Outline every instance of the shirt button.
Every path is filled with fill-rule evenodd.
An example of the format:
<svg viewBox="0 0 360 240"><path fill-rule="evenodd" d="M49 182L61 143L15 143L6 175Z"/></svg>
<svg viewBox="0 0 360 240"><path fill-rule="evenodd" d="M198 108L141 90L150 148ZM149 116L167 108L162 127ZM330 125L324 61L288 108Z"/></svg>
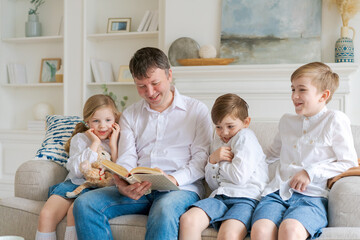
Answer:
<svg viewBox="0 0 360 240"><path fill-rule="evenodd" d="M212 168L213 169L215 169L214 165Z"/></svg>
<svg viewBox="0 0 360 240"><path fill-rule="evenodd" d="M215 176L212 177L215 179Z"/></svg>
<svg viewBox="0 0 360 240"><path fill-rule="evenodd" d="M297 146L296 145L292 146L296 149Z"/></svg>
<svg viewBox="0 0 360 240"><path fill-rule="evenodd" d="M312 140L310 140L310 144L313 144L315 142Z"/></svg>
<svg viewBox="0 0 360 240"><path fill-rule="evenodd" d="M303 133L306 134L306 130L304 130Z"/></svg>

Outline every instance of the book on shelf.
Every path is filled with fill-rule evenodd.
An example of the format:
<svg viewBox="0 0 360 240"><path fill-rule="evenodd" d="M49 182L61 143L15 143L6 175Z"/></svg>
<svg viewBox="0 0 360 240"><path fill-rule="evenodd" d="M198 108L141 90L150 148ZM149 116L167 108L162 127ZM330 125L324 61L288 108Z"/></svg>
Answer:
<svg viewBox="0 0 360 240"><path fill-rule="evenodd" d="M153 15L153 11L150 11L149 16L147 19L147 20L142 31L148 31L148 29L150 25Z"/></svg>
<svg viewBox="0 0 360 240"><path fill-rule="evenodd" d="M105 82L114 82L114 78L113 71L111 63L103 61L95 60L96 59L91 59L91 68L93 73L94 79L94 81L98 83Z"/></svg>
<svg viewBox="0 0 360 240"><path fill-rule="evenodd" d="M148 18L149 18L150 14L150 10L146 10L146 11L141 21L137 30L137 32L142 32L146 23Z"/></svg>
<svg viewBox="0 0 360 240"><path fill-rule="evenodd" d="M159 17L158 10L154 10L153 12L151 21L148 28L148 31L156 31L158 28L159 21Z"/></svg>
<svg viewBox="0 0 360 240"><path fill-rule="evenodd" d="M7 65L8 69L9 83L12 84L26 84L27 82L26 72L26 68L25 65L16 63L11 63Z"/></svg>
<svg viewBox="0 0 360 240"><path fill-rule="evenodd" d="M108 169L112 172L116 174L130 184L134 184L132 183L147 181L151 183L151 190L179 190L179 187L177 186L158 169L145 167L139 167L133 168L130 172L125 168L111 161L107 160L102 160L101 163Z"/></svg>
<svg viewBox="0 0 360 240"><path fill-rule="evenodd" d="M27 123L27 129L33 131L44 131L46 128L46 123L45 121L35 120L29 120Z"/></svg>

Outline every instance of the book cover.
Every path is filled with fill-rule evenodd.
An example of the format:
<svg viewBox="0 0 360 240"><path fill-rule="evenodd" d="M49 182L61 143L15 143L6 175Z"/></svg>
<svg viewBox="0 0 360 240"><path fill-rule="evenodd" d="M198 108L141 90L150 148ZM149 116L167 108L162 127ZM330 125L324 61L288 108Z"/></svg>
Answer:
<svg viewBox="0 0 360 240"><path fill-rule="evenodd" d="M149 18L150 12L150 10L147 10L144 15L139 26L137 30L139 32L143 31L145 24L146 23L148 18Z"/></svg>
<svg viewBox="0 0 360 240"><path fill-rule="evenodd" d="M149 26L153 16L153 12L151 11L150 11L149 16L147 20L143 29L143 31L148 31Z"/></svg>
<svg viewBox="0 0 360 240"><path fill-rule="evenodd" d="M111 161L107 160L104 160L100 162L108 169L112 172L118 175L129 183L131 184L139 182L147 181L151 183L151 190L179 190L179 187L177 186L169 179L164 175L163 175L161 171L157 169L144 167L138 167L133 169L129 172L123 167Z"/></svg>
<svg viewBox="0 0 360 240"><path fill-rule="evenodd" d="M156 31L158 29L159 19L158 11L156 9L153 13L152 18L150 24L148 28L148 31Z"/></svg>

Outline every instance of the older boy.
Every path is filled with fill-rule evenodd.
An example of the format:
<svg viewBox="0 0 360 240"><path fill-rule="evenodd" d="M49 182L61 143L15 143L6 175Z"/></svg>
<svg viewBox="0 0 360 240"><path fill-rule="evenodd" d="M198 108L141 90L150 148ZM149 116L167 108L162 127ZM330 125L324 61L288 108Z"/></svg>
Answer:
<svg viewBox="0 0 360 240"><path fill-rule="evenodd" d="M328 66L319 62L314 62L302 66L295 71L291 77L292 100L295 107L296 114L285 114L281 119L279 125L279 132L275 138L273 143L266 153L268 163L279 161L274 178L265 189L263 193L264 198L259 203L254 213L251 239L296 239L317 238L321 233L321 229L327 226L327 205L328 190L326 186L327 180L352 167L357 166L357 158L354 146L349 120L345 114L339 111L327 109L326 105L339 85L339 78L337 74L332 72Z"/></svg>

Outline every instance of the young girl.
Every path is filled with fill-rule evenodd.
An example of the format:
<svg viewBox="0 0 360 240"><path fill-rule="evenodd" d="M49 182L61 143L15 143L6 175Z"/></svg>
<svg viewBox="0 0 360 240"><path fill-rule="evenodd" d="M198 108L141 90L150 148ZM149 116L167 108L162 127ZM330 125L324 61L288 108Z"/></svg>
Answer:
<svg viewBox="0 0 360 240"><path fill-rule="evenodd" d="M252 214L257 204L260 199L261 193L267 182L268 178L267 164L265 162L265 156L259 143L255 135L248 127L250 123L250 119L248 116L248 106L246 102L238 96L234 94L225 94L216 100L212 109L211 114L213 122L216 126L216 135L211 144L211 154L205 169L205 177L209 186L213 191L209 198L199 201L192 205L192 208L180 217L180 239L201 239L201 234L210 224L217 230L219 230L218 239L243 239L249 230Z"/></svg>
<svg viewBox="0 0 360 240"><path fill-rule="evenodd" d="M120 127L117 123L119 120L120 114L112 98L106 95L98 94L89 98L84 105L83 114L84 121L77 124L71 138L70 138L65 146L65 150L69 152L69 158L66 167L69 173L65 181L57 185L50 187L49 194L50 196L41 211L38 224L38 229L36 235L36 240L56 239L56 226L67 214L67 225L65 235L65 239L77 239L76 234L74 218L72 212L74 199L67 198L66 193L72 191L86 181L79 169L80 162L87 160L91 163L97 160L97 150L100 145L103 149L111 153L112 160L116 161L118 153L117 148L117 144L120 132ZM88 191L92 189L84 189L82 194Z"/></svg>

